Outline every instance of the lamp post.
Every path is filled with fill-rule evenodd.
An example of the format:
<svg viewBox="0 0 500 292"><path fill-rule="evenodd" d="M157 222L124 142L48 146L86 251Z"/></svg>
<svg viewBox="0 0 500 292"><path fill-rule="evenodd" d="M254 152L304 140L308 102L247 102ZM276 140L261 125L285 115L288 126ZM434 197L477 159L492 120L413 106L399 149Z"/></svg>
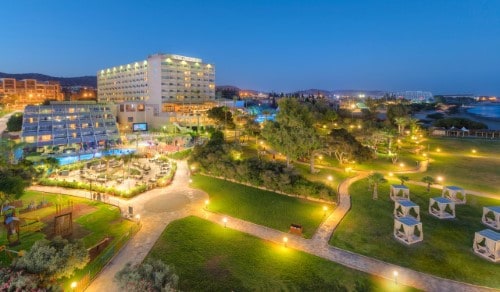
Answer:
<svg viewBox="0 0 500 292"><path fill-rule="evenodd" d="M224 217L222 221L223 221L224 225L224 229L225 228L227 227L227 223L228 221L227 217Z"/></svg>
<svg viewBox="0 0 500 292"><path fill-rule="evenodd" d="M205 200L204 204L205 202L205 210L208 210L209 200L207 200L209 199Z"/></svg>
<svg viewBox="0 0 500 292"><path fill-rule="evenodd" d="M77 282L75 281L73 281L70 286L72 291L74 291L75 290L77 286Z"/></svg>
<svg viewBox="0 0 500 292"><path fill-rule="evenodd" d="M393 271L394 281L396 286L398 283L397 281L398 277L398 271L394 270L396 271Z"/></svg>
<svg viewBox="0 0 500 292"><path fill-rule="evenodd" d="M328 209L328 207L327 206L323 206L324 216L326 216Z"/></svg>
<svg viewBox="0 0 500 292"><path fill-rule="evenodd" d="M288 239L286 236L284 238L283 236L283 241L284 247L287 247Z"/></svg>

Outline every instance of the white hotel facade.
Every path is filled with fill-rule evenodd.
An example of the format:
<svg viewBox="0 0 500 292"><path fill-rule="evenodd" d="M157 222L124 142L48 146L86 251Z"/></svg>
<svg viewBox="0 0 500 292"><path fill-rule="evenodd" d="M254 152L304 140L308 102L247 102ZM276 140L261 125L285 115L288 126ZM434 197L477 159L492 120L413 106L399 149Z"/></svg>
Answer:
<svg viewBox="0 0 500 292"><path fill-rule="evenodd" d="M97 72L98 90L98 101L116 103L118 122L122 125L130 127L132 123L138 123L147 122L150 126L158 128L170 124L177 124L188 127L205 125L210 122L203 112L216 105L215 98L215 68L213 64L203 63L202 59L170 54L155 54L150 56L145 60L103 69Z"/></svg>

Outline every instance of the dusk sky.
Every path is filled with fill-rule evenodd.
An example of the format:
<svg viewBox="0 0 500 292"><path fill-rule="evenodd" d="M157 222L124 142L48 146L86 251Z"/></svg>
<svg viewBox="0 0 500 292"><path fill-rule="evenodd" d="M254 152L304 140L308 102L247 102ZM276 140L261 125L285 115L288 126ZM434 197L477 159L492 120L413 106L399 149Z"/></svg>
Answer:
<svg viewBox="0 0 500 292"><path fill-rule="evenodd" d="M287 91L312 88L329 89L412 90L428 90L434 93L467 93L500 95L500 0L361 1L290 1L255 0L249 1L222 0L202 1L79 1L40 1L2 0L0 23L2 29L0 51L0 72L15 73L33 72L66 77L96 74L97 70L144 59L150 54L158 52L178 54L201 58L216 65L216 83L266 91Z"/></svg>

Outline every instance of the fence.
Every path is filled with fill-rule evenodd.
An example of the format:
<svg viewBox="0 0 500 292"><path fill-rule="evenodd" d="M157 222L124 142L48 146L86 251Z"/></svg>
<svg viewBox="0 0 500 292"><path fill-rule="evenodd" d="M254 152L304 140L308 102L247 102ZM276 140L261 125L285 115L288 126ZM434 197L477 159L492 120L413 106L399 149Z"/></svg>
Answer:
<svg viewBox="0 0 500 292"><path fill-rule="evenodd" d="M76 287L73 291L83 291L89 286L92 281L101 271L107 264L121 249L128 240L136 234L140 230L140 225L134 225L129 231L117 240L110 244L105 250L86 266L78 276L80 280L76 282Z"/></svg>

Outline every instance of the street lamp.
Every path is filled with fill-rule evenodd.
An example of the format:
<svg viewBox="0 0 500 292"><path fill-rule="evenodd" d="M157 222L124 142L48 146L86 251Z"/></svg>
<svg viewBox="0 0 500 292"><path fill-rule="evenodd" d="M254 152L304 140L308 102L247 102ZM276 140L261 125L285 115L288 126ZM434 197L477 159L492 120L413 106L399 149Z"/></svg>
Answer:
<svg viewBox="0 0 500 292"><path fill-rule="evenodd" d="M396 285L398 284L397 281L398 275L398 271L394 270L396 271L393 271L394 280Z"/></svg>
<svg viewBox="0 0 500 292"><path fill-rule="evenodd" d="M388 174L391 178L392 177L394 176L393 172L389 172Z"/></svg>
<svg viewBox="0 0 500 292"><path fill-rule="evenodd" d="M405 164L404 163L400 163L399 166L402 168L404 168Z"/></svg>
<svg viewBox="0 0 500 292"><path fill-rule="evenodd" d="M208 210L209 200L207 200L209 199L205 200L205 209Z"/></svg>
<svg viewBox="0 0 500 292"><path fill-rule="evenodd" d="M284 247L287 247L288 239L286 236L284 238L283 236L283 241Z"/></svg>
<svg viewBox="0 0 500 292"><path fill-rule="evenodd" d="M225 228L227 227L227 223L228 221L227 217L224 217L222 221L223 221L224 225L224 229Z"/></svg>
<svg viewBox="0 0 500 292"><path fill-rule="evenodd" d="M77 286L77 282L75 281L73 281L70 286L73 291Z"/></svg>
<svg viewBox="0 0 500 292"><path fill-rule="evenodd" d="M472 149L472 153L475 154L476 154L477 150L476 152L476 149Z"/></svg>
<svg viewBox="0 0 500 292"><path fill-rule="evenodd" d="M328 207L327 206L323 206L324 216L326 216L328 209Z"/></svg>
<svg viewBox="0 0 500 292"><path fill-rule="evenodd" d="M438 182L441 182L445 179L441 176L438 176L437 179Z"/></svg>
<svg viewBox="0 0 500 292"><path fill-rule="evenodd" d="M137 223L141 223L140 222L141 217L140 214L137 214L135 217L137 221Z"/></svg>
<svg viewBox="0 0 500 292"><path fill-rule="evenodd" d="M331 175L330 174L327 178L328 181L332 182L333 180L333 176Z"/></svg>

